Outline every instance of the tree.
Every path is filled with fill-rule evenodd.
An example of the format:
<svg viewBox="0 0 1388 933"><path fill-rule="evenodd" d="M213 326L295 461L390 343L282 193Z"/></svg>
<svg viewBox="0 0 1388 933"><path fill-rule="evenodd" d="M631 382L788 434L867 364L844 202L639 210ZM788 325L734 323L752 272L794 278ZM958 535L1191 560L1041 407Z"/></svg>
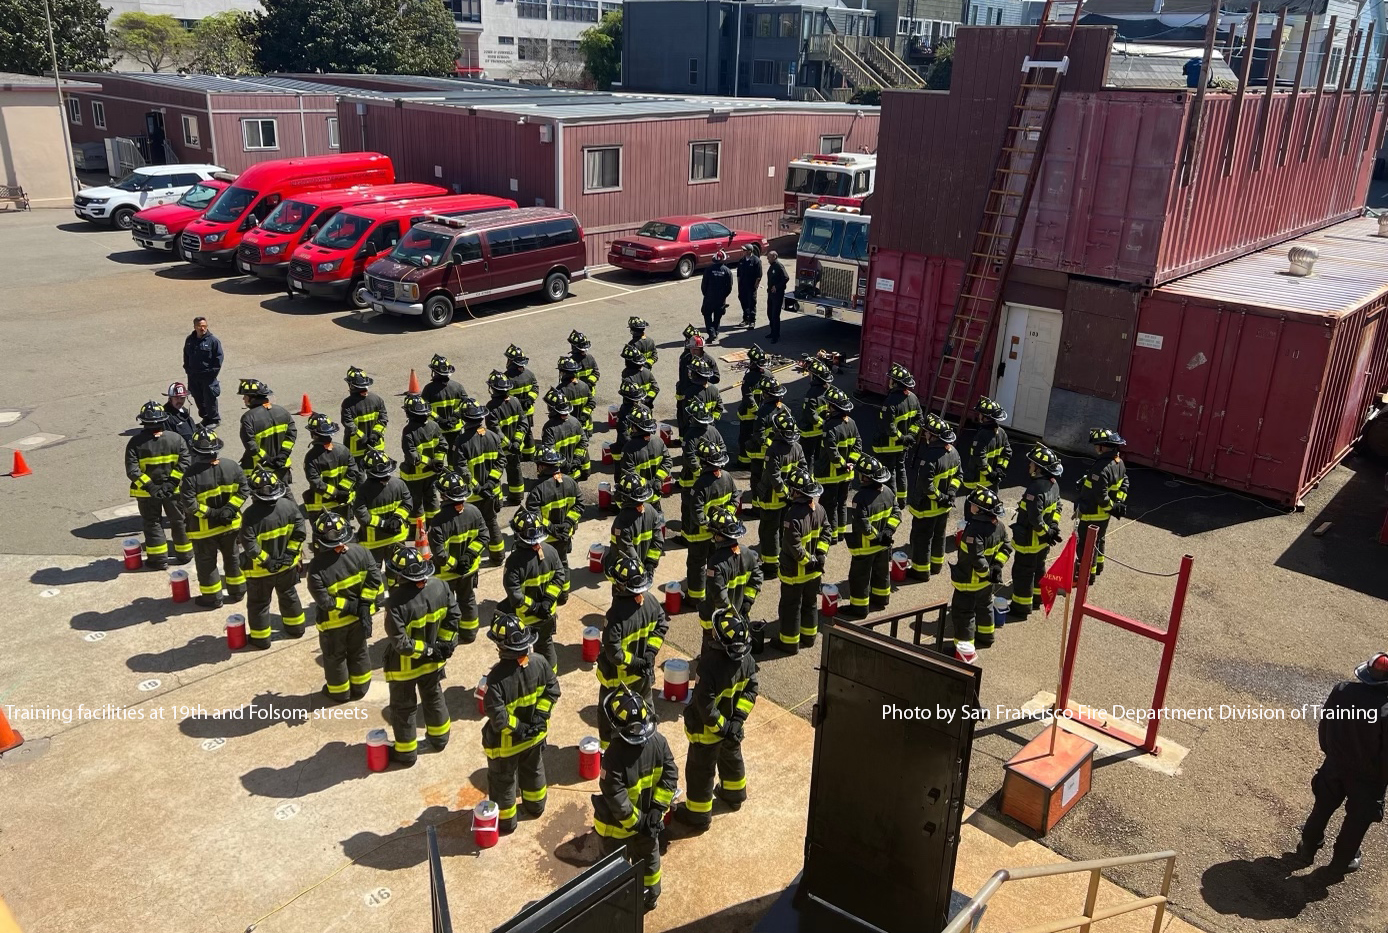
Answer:
<svg viewBox="0 0 1388 933"><path fill-rule="evenodd" d="M876 87L867 87L858 90L851 96L848 102L855 105L874 106L881 106L881 89Z"/></svg>
<svg viewBox="0 0 1388 933"><path fill-rule="evenodd" d="M952 72L952 60L955 48L955 43L953 39L947 39L942 41L935 47L933 60L925 77L927 88L934 90L949 90Z"/></svg>
<svg viewBox="0 0 1388 933"><path fill-rule="evenodd" d="M59 71L102 71L110 68L109 41L104 27L112 10L95 0L49 0ZM43 3L36 0L0 0L0 70L37 75L53 70L52 57L48 39L49 33Z"/></svg>
<svg viewBox="0 0 1388 933"><path fill-rule="evenodd" d="M533 52L524 60L518 60L511 70L512 75L524 83L537 84L547 86L576 86L581 82L585 66L579 56L554 49L550 43L546 43L543 58ZM536 48L532 42L530 49Z"/></svg>
<svg viewBox="0 0 1388 933"><path fill-rule="evenodd" d="M579 51L587 71L599 89L610 90L612 86L621 76L622 38L622 11L618 10L604 14L599 24L583 31L580 36Z"/></svg>
<svg viewBox="0 0 1388 933"><path fill-rule="evenodd" d="M447 11L438 0L261 0L266 12L254 14L258 69L268 72L414 73L439 75L453 73L458 41Z"/></svg>
<svg viewBox="0 0 1388 933"><path fill-rule="evenodd" d="M192 35L172 15L126 12L115 18L110 27L111 47L157 73L167 66L175 65L185 61L192 47Z"/></svg>
<svg viewBox="0 0 1388 933"><path fill-rule="evenodd" d="M455 74L459 48L458 36L449 8L438 0L402 0L398 8L398 18L392 32L392 63L389 71L401 74L444 76Z"/></svg>
<svg viewBox="0 0 1388 933"><path fill-rule="evenodd" d="M253 73L255 66L254 20L248 13L234 10L213 14L198 21L193 30L192 66L199 72L233 76Z"/></svg>

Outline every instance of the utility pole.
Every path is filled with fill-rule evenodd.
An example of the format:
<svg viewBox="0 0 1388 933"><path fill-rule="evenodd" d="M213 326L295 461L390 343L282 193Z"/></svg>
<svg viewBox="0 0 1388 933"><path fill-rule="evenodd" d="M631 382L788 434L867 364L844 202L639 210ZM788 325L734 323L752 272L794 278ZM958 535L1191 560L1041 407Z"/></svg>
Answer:
<svg viewBox="0 0 1388 933"><path fill-rule="evenodd" d="M56 42L50 8L50 0L44 0L44 9L52 59L55 88L58 97L60 122L65 144L65 157L69 172L69 180L74 198L79 190L75 169L65 100L63 95L56 51Z"/></svg>

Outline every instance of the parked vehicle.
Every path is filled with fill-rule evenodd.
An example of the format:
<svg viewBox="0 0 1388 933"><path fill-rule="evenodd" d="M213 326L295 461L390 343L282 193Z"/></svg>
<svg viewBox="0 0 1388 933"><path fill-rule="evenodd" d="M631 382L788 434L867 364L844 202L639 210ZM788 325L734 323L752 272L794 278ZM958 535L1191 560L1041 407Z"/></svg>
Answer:
<svg viewBox="0 0 1388 933"><path fill-rule="evenodd" d="M311 240L295 249L289 264L288 293L341 300L349 297L355 308L363 310L370 306L364 285L364 272L369 265L392 250L404 232L420 221L437 216L454 217L483 212L516 208L516 201L484 195L466 194L358 206L341 210Z"/></svg>
<svg viewBox="0 0 1388 933"><path fill-rule="evenodd" d="M286 280L291 256L299 245L315 235L342 209L363 204L436 197L448 194L448 190L435 185L404 183L391 185L361 186L338 190L306 193L284 200L257 226L246 233L238 249L236 266L239 271L267 279Z"/></svg>
<svg viewBox="0 0 1388 933"><path fill-rule="evenodd" d="M421 222L406 233L390 254L367 267L367 286L373 311L422 317L428 327L441 328L451 322L456 308L539 290L549 302L561 301L568 293L569 281L586 276L584 235L576 216L555 208L524 208Z"/></svg>
<svg viewBox="0 0 1388 933"><path fill-rule="evenodd" d="M214 199L233 182L236 176L226 173L216 173L213 177L195 184L175 203L148 208L135 214L131 222L132 239L139 245L157 252L173 252L177 258L183 258L179 240L185 228L204 213Z"/></svg>
<svg viewBox="0 0 1388 933"><path fill-rule="evenodd" d="M807 154L789 162L784 191L783 211L779 227L785 233L798 232L801 228L803 215L810 206L830 204L862 208L865 198L874 192L877 156L873 154L838 153L834 154Z"/></svg>
<svg viewBox="0 0 1388 933"><path fill-rule="evenodd" d="M339 189L359 185L390 184L394 182L394 170L390 159L384 154L366 152L268 161L251 166L238 176L236 183L218 196L203 216L189 225L180 240L186 260L204 266L230 269L243 235L263 220L286 198L307 192Z"/></svg>
<svg viewBox="0 0 1388 933"><path fill-rule="evenodd" d="M719 222L700 216L677 216L653 220L642 226L633 237L616 238L610 245L608 259L610 264L629 270L652 273L674 272L679 278L687 278L698 268L711 264L713 255L720 250L727 251L731 259L739 259L743 244L750 244L759 255L767 249L767 240L758 234L732 230Z"/></svg>
<svg viewBox="0 0 1388 933"><path fill-rule="evenodd" d="M140 167L111 185L82 189L74 198L74 212L78 218L94 223L106 224L121 229L130 230L133 216L144 208L175 203L193 186L225 170L218 166L206 164L178 164Z"/></svg>
<svg viewBox="0 0 1388 933"><path fill-rule="evenodd" d="M88 173L103 172L108 171L108 160L104 142L98 141L81 143L74 143L72 149L75 171Z"/></svg>
<svg viewBox="0 0 1388 933"><path fill-rule="evenodd" d="M815 206L806 210L797 247L795 283L793 297L787 299L785 310L793 312L815 313L825 318L850 322L861 326L867 301L869 256L868 245L870 218L854 207Z"/></svg>

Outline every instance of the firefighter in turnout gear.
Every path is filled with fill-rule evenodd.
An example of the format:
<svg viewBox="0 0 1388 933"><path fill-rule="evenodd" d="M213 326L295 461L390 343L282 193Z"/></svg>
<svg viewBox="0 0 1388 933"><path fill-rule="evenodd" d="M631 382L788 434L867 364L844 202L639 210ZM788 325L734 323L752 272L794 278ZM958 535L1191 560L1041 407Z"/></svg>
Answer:
<svg viewBox="0 0 1388 933"><path fill-rule="evenodd" d="M589 458L582 425L573 415L573 407L566 396L556 387L552 387L544 396L548 417L541 430L540 446L552 448L558 455L561 469L580 480L586 479L589 469Z"/></svg>
<svg viewBox="0 0 1388 933"><path fill-rule="evenodd" d="M627 325L630 332L631 338L627 345L636 347L640 352L646 366L653 369L659 357L657 346L653 339L647 336L646 332L650 326L648 322L638 316L631 316Z"/></svg>
<svg viewBox="0 0 1388 933"><path fill-rule="evenodd" d="M273 470L282 482L287 485L292 482L292 453L297 437L297 428L291 415L283 407L270 403L269 398L273 393L269 386L257 379L242 379L238 387L247 411L243 413L240 424L240 438L245 448L240 464L245 470L263 466Z"/></svg>
<svg viewBox="0 0 1388 933"><path fill-rule="evenodd" d="M403 406L407 419L401 438L403 460L400 465L400 476L410 490L411 519L432 519L439 511L438 493L434 478L448 468L447 448L440 425L431 418L428 404L421 395L407 393Z"/></svg>
<svg viewBox="0 0 1388 933"><path fill-rule="evenodd" d="M751 653L751 625L733 609L720 609L714 615L712 631L717 650L706 651L700 658L698 680L684 714L685 733L689 743L685 771L688 788L684 804L675 813L673 818L700 831L711 826L713 801L715 795L736 812L747 798L747 776L741 748L745 724L754 707L758 695L757 664Z"/></svg>
<svg viewBox="0 0 1388 933"><path fill-rule="evenodd" d="M827 411L826 393L833 383L832 369L823 361L815 356L804 359L801 369L810 375L810 384L802 400L798 421L801 433L800 443L807 462L812 464L816 461L820 444L823 438Z"/></svg>
<svg viewBox="0 0 1388 933"><path fill-rule="evenodd" d="M714 615L719 609L732 608L745 618L749 618L764 581L761 562L755 551L741 546L739 540L746 532L745 526L730 509L713 510L709 516L709 526L714 535L713 549L709 556L705 573L705 596L700 605L700 623L704 631L703 648L705 652L709 649Z"/></svg>
<svg viewBox="0 0 1388 933"><path fill-rule="evenodd" d="M711 359L704 357L694 359L690 366L689 392L685 398L677 419L682 445L691 429L687 416L689 408L697 408L707 413L713 422L717 422L723 414L723 407L719 390L712 384L718 377L718 372Z"/></svg>
<svg viewBox="0 0 1388 933"><path fill-rule="evenodd" d="M334 435L342 428L327 415L316 413L309 417L307 427L313 443L304 460L304 472L307 488L302 495L305 509L311 521L324 511L336 512L344 517L350 517L353 493L361 478L360 469L348 450L334 443Z"/></svg>
<svg viewBox="0 0 1388 933"><path fill-rule="evenodd" d="M975 648L988 648L994 643L993 599L1002 569L1013 551L1002 519L1005 509L1002 500L991 489L981 488L970 493L966 500L967 522L960 540L955 563L950 566L954 592L950 608L950 619L958 655L966 659L972 656Z"/></svg>
<svg viewBox="0 0 1388 933"><path fill-rule="evenodd" d="M462 428L462 421L459 413L464 400L470 397L461 381L449 378L456 368L448 358L439 354L434 354L429 365L432 380L421 389L421 394L429 409L430 416L438 425L443 435L441 447L446 453L452 449Z"/></svg>
<svg viewBox="0 0 1388 933"><path fill-rule="evenodd" d="M630 690L618 690L601 710L620 740L612 743L603 754L599 783L600 793L592 796L594 807L594 827L605 855L625 848L628 860L643 867L644 907L647 912L655 908L661 891L661 856L659 839L678 784L679 772L668 743L658 731L651 707Z"/></svg>
<svg viewBox="0 0 1388 933"><path fill-rule="evenodd" d="M182 510L187 518L187 533L192 542L199 589L195 603L203 608L216 609L223 605L223 582L230 602L238 602L245 596L246 582L237 553L238 535L242 522L241 509L250 495L247 479L239 464L219 457L223 443L211 428L199 427L194 432L192 446L192 466L182 481L180 497ZM218 571L219 554L225 578Z"/></svg>
<svg viewBox="0 0 1388 933"><path fill-rule="evenodd" d="M919 445L912 454L910 493L908 507L912 520L910 539L910 568L907 574L917 580L928 581L930 577L943 571L946 536L950 515L961 484L961 459L954 445L956 434L946 421L933 413L925 415L924 444Z"/></svg>
<svg viewBox="0 0 1388 933"><path fill-rule="evenodd" d="M505 352L507 361L504 374L511 383L510 394L522 404L522 422L524 429L518 462L523 462L533 456L535 444L533 433L535 408L539 395L537 379L526 365L529 361L528 357L519 346L511 344Z"/></svg>
<svg viewBox="0 0 1388 933"><path fill-rule="evenodd" d="M125 472L130 481L130 496L134 498L142 520L146 568L164 570L169 564L169 549L162 523L164 517L168 518L174 548L173 563L184 564L192 559L193 547L187 536L185 515L179 504L180 484L190 465L190 454L181 436L176 432L166 430L167 415L159 401L148 401L142 407L137 417L142 429L127 442L125 453Z"/></svg>
<svg viewBox="0 0 1388 933"><path fill-rule="evenodd" d="M901 363L892 363L889 375L890 389L881 412L878 435L872 447L872 454L892 473L894 490L900 507L907 506L908 488L906 457L916 446L921 428L922 412L919 400L913 390L916 384L914 376Z"/></svg>
<svg viewBox="0 0 1388 933"><path fill-rule="evenodd" d="M599 683L598 704L600 709L605 707L615 692L624 688L633 692L652 705L657 657L668 630L669 620L658 600L649 596L651 578L639 560L625 555L616 562L609 576L613 586L611 606L606 613L596 674ZM611 724L604 716L599 721L599 737L602 749L606 750L612 738Z"/></svg>
<svg viewBox="0 0 1388 933"><path fill-rule="evenodd" d="M767 449L771 442L771 424L773 416L782 409L788 410L785 404L787 388L769 374L762 378L759 394L762 401L758 410L748 451L750 461L749 472L749 484L754 493L760 488L762 475L765 465Z"/></svg>
<svg viewBox="0 0 1388 933"><path fill-rule="evenodd" d="M449 471L439 478L438 486L443 502L440 512L429 524L428 539L438 579L451 587L460 612L458 626L460 643L469 645L476 640L479 626L478 602L476 592L482 556L490 540L485 518L479 508L469 500L475 490L468 474Z"/></svg>
<svg viewBox="0 0 1388 933"><path fill-rule="evenodd" d="M620 474L635 474L649 484L651 491L650 501L655 508L659 509L663 485L673 474L673 464L667 448L658 433L659 426L650 411L643 406L636 406L629 421L629 433L619 469Z"/></svg>
<svg viewBox="0 0 1388 933"><path fill-rule="evenodd" d="M536 650L557 670L557 652L554 641L557 624L557 608L568 601L569 573L554 548L545 542L547 530L536 513L521 508L512 518L511 528L515 537L515 547L506 559L502 581L506 596L498 605L498 611L515 614L524 625L535 630L537 635Z"/></svg>
<svg viewBox="0 0 1388 933"><path fill-rule="evenodd" d="M750 328L756 326L756 306L757 292L763 277L763 270L760 256L751 244L744 244L743 255L735 269L739 305L742 313L741 325Z"/></svg>
<svg viewBox="0 0 1388 933"><path fill-rule="evenodd" d="M782 515L787 504L785 479L794 468L805 465L804 455L799 443L799 428L789 409L783 407L776 410L771 419L769 434L770 440L765 449L760 482L754 490L754 502L760 513L758 549L764 565L764 574L775 574L779 562Z"/></svg>
<svg viewBox="0 0 1388 933"><path fill-rule="evenodd" d="M774 646L792 655L801 647L813 647L818 634L818 608L816 603L822 576L830 546L826 536L827 514L818 501L824 490L803 465L797 465L787 476L785 482L792 499L784 514L781 535L781 556L778 568L781 591L779 610L779 632Z"/></svg>
<svg viewBox="0 0 1388 933"><path fill-rule="evenodd" d="M629 343L622 348L621 355L625 365L620 375L623 381L630 380L642 386L644 394L642 401L649 406L653 406L659 393L659 386L650 368L642 350L634 344Z"/></svg>
<svg viewBox="0 0 1388 933"><path fill-rule="evenodd" d="M729 460L728 453L720 436L705 438L699 442L693 454L698 458L700 472L690 493L689 518L682 528L686 544L686 592L692 610L705 598L707 565L713 542L713 532L709 524L709 517L714 511L735 510L738 490L733 477L725 469Z"/></svg>
<svg viewBox="0 0 1388 933"><path fill-rule="evenodd" d="M739 429L737 449L737 465L742 466L750 466L750 456L749 451L755 434L757 414L761 404L760 388L762 379L766 374L765 366L767 359L765 352L758 346L754 344L748 350L747 367L743 374L741 385L741 397L737 410Z"/></svg>
<svg viewBox="0 0 1388 933"><path fill-rule="evenodd" d="M499 659L486 676L482 746L487 759L488 797L499 807L499 833L511 834L517 826L517 785L527 814L540 816L546 807L547 785L543 755L553 706L561 694L555 671L547 659L533 650L537 634L512 613L496 612L487 635L497 646Z"/></svg>
<svg viewBox="0 0 1388 933"><path fill-rule="evenodd" d="M662 523L660 511L650 504L651 491L649 485L640 476L633 473L625 473L619 476L614 486L614 497L620 509L612 524L609 543L603 565L604 573L609 575L616 561L625 554L641 561L648 573L653 573L665 548L659 528Z"/></svg>
<svg viewBox="0 0 1388 933"><path fill-rule="evenodd" d="M183 382L173 382L168 386L166 394L168 400L163 406L168 418L167 429L177 432L184 440L185 445L191 445L195 425L187 406L188 390Z"/></svg>
<svg viewBox="0 0 1388 933"><path fill-rule="evenodd" d="M502 444L502 456L506 480L505 501L509 506L518 504L524 492L524 484L520 470L529 431L524 416L524 402L513 394L514 384L503 372L493 370L487 380L490 398L486 406L488 423L497 433Z"/></svg>
<svg viewBox="0 0 1388 933"><path fill-rule="evenodd" d="M600 370L596 359L591 352L591 340L583 333L573 330L567 338L571 348L571 357L580 365L576 376L595 390L600 378Z"/></svg>
<svg viewBox="0 0 1388 933"><path fill-rule="evenodd" d="M353 541L350 523L338 513L324 512L314 523L313 556L307 567L307 589L316 609L316 618L325 682L323 692L330 700L340 703L365 697L371 682L373 670L366 643L372 634L373 613L381 598L383 583L380 567L367 550Z"/></svg>
<svg viewBox="0 0 1388 933"><path fill-rule="evenodd" d="M358 538L379 566L383 566L395 546L407 541L411 500L409 487L395 474L396 462L386 454L370 449L362 459L366 475L354 496L353 509L358 528Z"/></svg>
<svg viewBox="0 0 1388 933"><path fill-rule="evenodd" d="M827 409L824 437L814 464L813 477L826 488L822 500L829 522L825 532L831 544L847 536L849 530L847 506L849 483L854 474L855 465L862 454L860 433L851 414L855 405L841 389L833 385L826 391L825 398Z"/></svg>
<svg viewBox="0 0 1388 933"><path fill-rule="evenodd" d="M479 509L485 523L489 565L498 567L504 558L505 548L498 522L498 514L501 508L500 488L503 475L503 439L497 432L489 430L486 425L487 410L470 400L465 403L460 412L464 425L453 454L454 467L468 479L471 491L467 499Z"/></svg>
<svg viewBox="0 0 1388 933"><path fill-rule="evenodd" d="M260 650L269 649L272 633L269 606L276 593L285 637L296 639L304 635L305 615L296 588L300 575L301 550L307 535L305 522L298 508L286 494L286 487L272 469L257 466L247 476L253 499L243 514L240 538L242 551L241 562L248 586L247 605L247 633L249 646Z"/></svg>
<svg viewBox="0 0 1388 933"><path fill-rule="evenodd" d="M695 400L688 400L684 414L685 433L682 439L678 484L681 501L681 535L694 523L692 512L692 493L700 473L700 463L697 452L702 442L712 441L722 445L722 438L706 409Z"/></svg>
<svg viewBox="0 0 1388 933"><path fill-rule="evenodd" d="M976 404L975 409L979 416L979 425L970 441L969 447L962 459L962 486L968 494L982 487L997 493L1009 467L1012 453L1009 437L1000 423L1007 420L1008 414L998 403L987 397L981 397Z"/></svg>
<svg viewBox="0 0 1388 933"><path fill-rule="evenodd" d="M523 508L537 515L546 532L545 541L553 547L567 572L574 536L581 521L585 505L580 488L573 477L563 472L561 458L555 449L547 445L538 448L535 459L539 478L526 497ZM570 587L570 581L566 575L563 593L568 594Z"/></svg>
<svg viewBox="0 0 1388 933"><path fill-rule="evenodd" d="M620 472L622 454L629 437L630 420L637 408L643 407L646 396L645 387L631 380L624 379L620 384L619 395L622 400L619 407L615 432L615 438L611 443L610 452L614 465L614 472Z"/></svg>
<svg viewBox="0 0 1388 933"><path fill-rule="evenodd" d="M1078 535L1078 546L1083 549L1090 527L1097 528L1096 546L1089 581L1091 585L1104 568L1106 531L1111 517L1122 517L1126 514L1129 483L1126 466L1121 456L1121 447L1127 443L1117 432L1110 429L1096 428L1089 432L1090 443L1094 445L1097 456L1086 468L1073 509L1079 520ZM1075 574L1078 583L1079 564L1077 560Z"/></svg>
<svg viewBox="0 0 1388 933"><path fill-rule="evenodd" d="M1038 444L1027 455L1029 481L1019 502L1012 530L1014 553L1009 621L1024 621L1032 609L1042 609L1038 585L1045 572L1050 547L1061 542L1060 522L1062 507L1057 479L1062 475L1063 467L1059 456L1053 450Z"/></svg>
<svg viewBox="0 0 1388 933"><path fill-rule="evenodd" d="M396 548L389 560L391 583L385 621L387 640L384 667L390 699L385 716L394 727L394 745L390 754L391 760L408 768L416 762L418 747L415 712L422 705L428 743L436 750L443 750L449 740L451 721L441 685L445 665L457 645L460 612L449 586L433 577L434 565L409 546Z"/></svg>
<svg viewBox="0 0 1388 933"><path fill-rule="evenodd" d="M851 619L865 618L869 611L887 608L891 594L890 567L891 552L894 535L901 522L901 513L891 486L892 476L886 466L873 457L864 455L857 462L857 474L860 487L851 505L852 526L848 540L851 558L848 582L849 606L839 612Z"/></svg>
<svg viewBox="0 0 1388 933"><path fill-rule="evenodd" d="M374 380L357 366L350 366L344 381L348 384L349 393L343 400L341 406L341 418L349 451L360 465L368 450L385 451L385 441L388 416L386 404L381 397L369 390Z"/></svg>
<svg viewBox="0 0 1388 933"><path fill-rule="evenodd" d="M573 415L582 427L583 435L581 443L585 460L587 456L587 446L593 432L593 414L596 402L592 387L579 377L580 367L578 362L571 357L560 357L557 366L559 379L557 388L570 403L573 410Z"/></svg>
<svg viewBox="0 0 1388 933"><path fill-rule="evenodd" d="M694 325L688 324L683 333L686 342L686 349L682 352L678 362L678 376L675 389L675 397L677 413L682 416L684 409L684 400L698 388L693 378L692 367L695 360L703 360L708 364L703 378L706 383L717 384L721 379L716 360L707 354L703 338L699 336ZM682 433L685 426L681 423L680 428Z"/></svg>

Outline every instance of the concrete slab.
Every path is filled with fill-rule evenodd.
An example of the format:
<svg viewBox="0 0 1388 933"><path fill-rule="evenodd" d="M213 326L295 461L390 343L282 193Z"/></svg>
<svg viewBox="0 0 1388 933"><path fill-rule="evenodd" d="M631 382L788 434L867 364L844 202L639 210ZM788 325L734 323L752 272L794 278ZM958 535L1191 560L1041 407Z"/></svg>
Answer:
<svg viewBox="0 0 1388 933"><path fill-rule="evenodd" d="M18 422L23 417L23 413L18 411L0 411L0 428Z"/></svg>
<svg viewBox="0 0 1388 933"><path fill-rule="evenodd" d="M29 450L53 444L63 439L64 435L45 433L38 433L10 442L6 446L21 450Z"/></svg>
<svg viewBox="0 0 1388 933"><path fill-rule="evenodd" d="M89 514L99 521L106 521L138 515L138 505L132 500L125 504L97 510Z"/></svg>
<svg viewBox="0 0 1388 933"><path fill-rule="evenodd" d="M1170 776L1181 774L1181 764L1189 753L1188 749L1171 739L1159 738L1157 755L1147 754L1079 721L1063 717L1060 720L1060 728L1093 742L1098 746L1095 755L1096 762L1109 757ZM1024 712L1038 716L1055 705L1055 693L1042 690L1021 706ZM1135 722L1110 715L1104 722L1109 726L1141 740L1145 735L1145 728Z"/></svg>

